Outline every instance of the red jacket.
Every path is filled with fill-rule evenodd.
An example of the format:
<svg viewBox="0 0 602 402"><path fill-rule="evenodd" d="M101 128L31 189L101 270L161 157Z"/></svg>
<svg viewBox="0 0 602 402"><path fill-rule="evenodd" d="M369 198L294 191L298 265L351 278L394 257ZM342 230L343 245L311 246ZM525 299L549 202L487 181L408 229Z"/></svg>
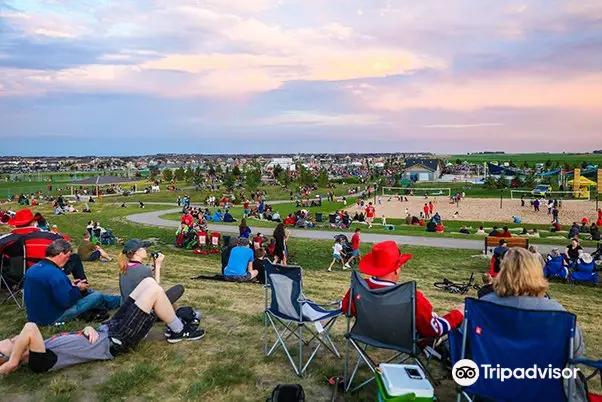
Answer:
<svg viewBox="0 0 602 402"><path fill-rule="evenodd" d="M416 325L418 333L422 338L430 338L442 336L451 330L460 326L463 320L463 313L457 310L454 310L440 318L434 311L430 302L418 289L416 292ZM374 277L365 279L370 289L377 289L397 285L392 282L380 280ZM348 290L342 301L342 311L345 312L348 310L349 302L349 295L350 291ZM353 304L351 308L352 315L355 315L355 306Z"/></svg>
<svg viewBox="0 0 602 402"><path fill-rule="evenodd" d="M507 238L511 238L512 236L512 235L509 231L505 231L504 233L503 231L501 237Z"/></svg>
<svg viewBox="0 0 602 402"><path fill-rule="evenodd" d="M16 228L10 233L22 235L27 235L32 233L39 233L39 236L36 234L35 237L25 240L25 249L27 256L27 265L29 267L42 260L45 259L45 253L48 246L57 238L56 235L50 232L46 232L36 227L29 226L27 227ZM60 234L65 240L70 241L70 239L67 235Z"/></svg>

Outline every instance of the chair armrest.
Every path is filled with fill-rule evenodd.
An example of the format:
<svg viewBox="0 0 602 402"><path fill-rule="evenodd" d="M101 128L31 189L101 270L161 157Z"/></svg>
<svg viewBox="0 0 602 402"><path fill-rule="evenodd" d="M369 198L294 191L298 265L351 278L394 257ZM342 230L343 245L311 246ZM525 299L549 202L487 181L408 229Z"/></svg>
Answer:
<svg viewBox="0 0 602 402"><path fill-rule="evenodd" d="M587 358L579 358L571 360L571 363L585 365L585 366L594 368L598 370L602 370L602 360L597 360L599 361L589 359Z"/></svg>

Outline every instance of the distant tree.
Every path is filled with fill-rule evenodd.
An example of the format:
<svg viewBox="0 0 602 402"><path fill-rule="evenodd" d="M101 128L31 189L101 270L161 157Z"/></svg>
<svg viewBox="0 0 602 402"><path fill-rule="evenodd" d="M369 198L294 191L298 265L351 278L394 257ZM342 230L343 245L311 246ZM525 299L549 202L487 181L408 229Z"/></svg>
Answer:
<svg viewBox="0 0 602 402"><path fill-rule="evenodd" d="M318 180L317 185L318 183L318 187L323 188L324 188L328 187L329 181L328 172L325 170L327 169L322 168L319 173Z"/></svg>
<svg viewBox="0 0 602 402"><path fill-rule="evenodd" d="M544 166L549 169L552 165L552 163L550 159L549 159L545 162Z"/></svg>
<svg viewBox="0 0 602 402"><path fill-rule="evenodd" d="M236 165L236 167L235 165L232 171L232 173L235 177L239 177L241 176L241 172L240 168Z"/></svg>
<svg viewBox="0 0 602 402"><path fill-rule="evenodd" d="M508 187L507 186L507 177L503 174L501 174L497 181L498 185L496 186L501 189Z"/></svg>
<svg viewBox="0 0 602 402"><path fill-rule="evenodd" d="M248 170L245 175L245 180L246 186L249 191L253 191L257 190L257 189L261 183L261 172L258 170L254 169L252 170Z"/></svg>
<svg viewBox="0 0 602 402"><path fill-rule="evenodd" d="M156 180L156 179L160 172L158 166L156 165L152 165L154 166L150 166L149 171L151 180L153 181Z"/></svg>
<svg viewBox="0 0 602 402"><path fill-rule="evenodd" d="M212 164L209 165L208 173L210 176L214 176L216 175L216 171Z"/></svg>
<svg viewBox="0 0 602 402"><path fill-rule="evenodd" d="M462 162L459 158L457 159L456 160L455 164L457 165L461 165L462 163Z"/></svg>
<svg viewBox="0 0 602 402"><path fill-rule="evenodd" d="M487 188L493 189L498 188L498 183L494 177L492 175L488 175L484 182L484 187Z"/></svg>
<svg viewBox="0 0 602 402"><path fill-rule="evenodd" d="M216 170L215 168L215 172L218 174L222 174L223 173L223 169L222 169L221 165L217 165Z"/></svg>
<svg viewBox="0 0 602 402"><path fill-rule="evenodd" d="M185 172L185 178L186 182L192 182L194 176L194 172L189 164Z"/></svg>
<svg viewBox="0 0 602 402"><path fill-rule="evenodd" d="M168 169L163 170L162 176L163 174L163 179L168 182L172 182L171 181L173 178L173 172L171 169L167 168Z"/></svg>
<svg viewBox="0 0 602 402"><path fill-rule="evenodd" d="M283 168L278 164L274 166L272 173L274 179L278 180L280 177L281 172L283 172Z"/></svg>
<svg viewBox="0 0 602 402"><path fill-rule="evenodd" d="M524 161L523 164L523 168L529 168L529 163L526 161Z"/></svg>
<svg viewBox="0 0 602 402"><path fill-rule="evenodd" d="M234 188L236 181L236 180L229 168L226 168L226 172L224 173L223 182L224 185L228 191L232 191Z"/></svg>
<svg viewBox="0 0 602 402"><path fill-rule="evenodd" d="M179 167L179 168L175 170L174 175L175 180L178 181L183 181L185 177L185 172L183 168L184 167Z"/></svg>
<svg viewBox="0 0 602 402"><path fill-rule="evenodd" d="M193 178L193 182L195 186L201 186L203 183L203 175L200 167L198 165L194 172Z"/></svg>
<svg viewBox="0 0 602 402"><path fill-rule="evenodd" d="M311 171L310 171L302 165L300 167L298 183L299 182L300 185L305 185L312 186L314 183L314 177Z"/></svg>
<svg viewBox="0 0 602 402"><path fill-rule="evenodd" d="M281 184L286 185L287 189L291 182L291 178L288 172L283 170L278 174L278 180Z"/></svg>
<svg viewBox="0 0 602 402"><path fill-rule="evenodd" d="M515 175L511 182L512 187L518 188L522 187L523 183L523 179L519 175Z"/></svg>
<svg viewBox="0 0 602 402"><path fill-rule="evenodd" d="M537 183L537 182L536 178L534 174L531 174L526 176L523 182L523 186L526 188L530 188L531 189L535 187Z"/></svg>
<svg viewBox="0 0 602 402"><path fill-rule="evenodd" d="M568 162L565 161L563 165L564 170L568 170L567 171L571 169L571 167Z"/></svg>

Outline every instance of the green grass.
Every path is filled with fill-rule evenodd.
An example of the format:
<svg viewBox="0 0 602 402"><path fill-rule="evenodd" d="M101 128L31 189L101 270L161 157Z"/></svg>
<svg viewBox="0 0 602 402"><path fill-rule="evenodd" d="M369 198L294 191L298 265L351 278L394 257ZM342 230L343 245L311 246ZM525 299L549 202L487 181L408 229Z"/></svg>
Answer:
<svg viewBox="0 0 602 402"><path fill-rule="evenodd" d="M466 225L473 233L482 225L487 233L495 226L501 228L507 225L510 229L517 228L526 228L530 230L536 228L540 233L541 238L529 238L530 243L539 244L567 245L568 239L566 239L567 232L553 233L549 231L550 225L532 224L517 224L506 222L448 220L444 221L445 229L444 234L427 232L425 227L410 225L406 225L404 220L391 218L387 218L387 224L395 225L395 231L388 231L378 223L381 219L377 219L373 228L368 228L365 224L353 223L348 230L334 229L328 224L328 214L344 208L343 203L333 202L323 202L322 206L308 208L312 213L323 212L324 223L318 223L315 229L305 229L309 231L317 229L338 232L347 231L350 235L357 227L361 228L363 233L389 234L411 236L442 238L455 238L462 239L483 240L484 236L460 234L459 230ZM246 222L254 232L275 228L278 223L250 218ZM274 204L273 210L279 212L282 218L298 210L295 203ZM228 226L238 226L243 215L243 209L239 207L232 207L229 211L237 221L233 223L217 223ZM179 212L172 212L160 216L165 219L179 221L183 215ZM583 246L595 247L597 243L593 241L582 241ZM564 239L548 238L548 236L556 237L562 235ZM209 209L214 212L216 208ZM517 231L511 232L516 235Z"/></svg>
<svg viewBox="0 0 602 402"><path fill-rule="evenodd" d="M267 359L263 355L263 318L264 292L262 286L254 285L191 280L192 276L220 272L219 256L197 256L190 252L173 248L174 230L135 225L125 220L125 215L140 212L137 208L114 208L108 205L96 205L92 215L49 216L50 221L58 224L60 230L73 238L76 245L89 219L99 220L121 237L154 238L155 246L167 255L162 273L162 285L167 287L177 283L183 283L187 289L179 305L191 305L203 312L203 327L208 333L201 341L170 345L162 338L163 325L157 324L135 351L107 362L94 362L38 376L24 367L0 381L0 394L4 400L99 401L128 400L150 400L255 401L264 400L278 383L301 383L310 401L328 401L331 394L326 378L343 373L343 362L321 351L304 378L296 378L282 351ZM402 280L415 280L419 289L429 298L437 312L444 313L463 301L464 297L439 291L432 284L446 277L455 281L464 280L471 274L487 271L488 262L474 251L401 246L404 252L414 254L414 258L403 267ZM308 297L320 302L338 301L349 287L349 273L338 266L330 274L326 270L331 258L332 242L292 238L289 243L291 263L303 265L305 290ZM552 282L549 294L577 316L585 337L589 357L602 359L602 312L594 306L600 298L600 287L580 286ZM116 263L85 263L92 288L109 293L118 293L118 268ZM0 307L0 339L17 333L26 321L24 312L11 304ZM441 401L452 400L454 385L435 362L433 368L435 377L443 381L436 389ZM342 352L344 348L345 321L340 319L333 331L333 339ZM84 328L86 323L75 321L60 329L43 328L44 335ZM375 399L375 388L369 387L349 400L370 401ZM120 251L119 245L106 248L113 257ZM369 252L370 244L362 244L362 253ZM145 211L166 208L149 205ZM38 210L48 214L49 209L45 207Z"/></svg>
<svg viewBox="0 0 602 402"><path fill-rule="evenodd" d="M524 161L528 162L533 168L535 163L545 163L548 159L553 163L563 164L566 162L571 166L579 165L583 162L599 166L602 162L602 154L594 154L586 153L582 154L560 153L529 153L527 154L490 154L452 155L445 158L453 163L458 159L475 163L489 162L493 161L504 162L512 162L520 166Z"/></svg>

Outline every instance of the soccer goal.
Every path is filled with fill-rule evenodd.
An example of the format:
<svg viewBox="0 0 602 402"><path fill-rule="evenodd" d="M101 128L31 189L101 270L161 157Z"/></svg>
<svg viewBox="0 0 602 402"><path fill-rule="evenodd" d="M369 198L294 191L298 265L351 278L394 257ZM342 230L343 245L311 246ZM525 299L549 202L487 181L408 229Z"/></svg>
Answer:
<svg viewBox="0 0 602 402"><path fill-rule="evenodd" d="M428 196L440 196L451 197L451 188L415 188L393 187L382 187L382 196L391 196L393 197L398 195L409 196L411 195L416 196L424 196L426 191L427 194L428 192Z"/></svg>
<svg viewBox="0 0 602 402"><path fill-rule="evenodd" d="M536 198L548 200L548 199L567 200L574 200L589 201L591 198L591 191L581 190L553 191L546 193L546 196L534 196L531 190L511 190L511 200L517 200L522 198L520 197L524 197L524 199L528 200Z"/></svg>

